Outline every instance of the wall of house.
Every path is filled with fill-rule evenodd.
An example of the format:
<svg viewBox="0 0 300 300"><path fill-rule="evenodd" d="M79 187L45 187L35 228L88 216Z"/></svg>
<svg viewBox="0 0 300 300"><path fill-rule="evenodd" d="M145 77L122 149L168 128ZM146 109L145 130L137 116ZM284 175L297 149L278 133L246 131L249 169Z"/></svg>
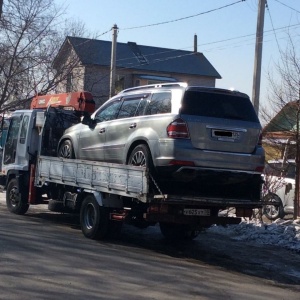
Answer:
<svg viewBox="0 0 300 300"><path fill-rule="evenodd" d="M84 80L85 68L80 62L78 57L72 47L66 46L62 54L55 60L54 64L54 68L56 71L56 78L59 82L56 88L55 93L62 93L83 90L84 88Z"/></svg>
<svg viewBox="0 0 300 300"><path fill-rule="evenodd" d="M68 92L84 90L84 79L85 67L81 66L82 67L77 67L75 68L67 74L65 76L58 84L55 91L57 93L64 93Z"/></svg>
<svg viewBox="0 0 300 300"><path fill-rule="evenodd" d="M92 66L85 66L84 86L84 90L91 92L94 96L96 103L96 107L98 107L106 101L109 97L110 75L110 69L106 67ZM149 75L171 77L176 79L182 82L186 82L191 85L198 85L202 86L215 87L215 78L210 77L187 75L171 73L156 73L142 72L142 71L138 74L145 74ZM135 86L137 85L134 75L137 75L137 71L127 69L125 70L117 70L116 75L116 93L121 91L121 90ZM138 85L144 85L149 84L148 80L140 80Z"/></svg>
<svg viewBox="0 0 300 300"><path fill-rule="evenodd" d="M94 97L94 99L96 103L96 107L98 107L106 101L109 97L110 75L110 70L111 69L102 67L96 66L86 66L85 74L84 79L84 89L92 93Z"/></svg>
<svg viewBox="0 0 300 300"><path fill-rule="evenodd" d="M96 105L97 108L109 99L110 75L110 70L108 67L90 66L81 66L76 68L68 75L69 76L58 85L56 91L57 93L83 90L91 92L93 94ZM136 76L138 74L144 74L156 76L162 76L174 78L178 81L182 82L186 82L190 85L196 85L214 87L215 85L215 78L201 76L197 76L169 73L149 73L144 72L138 73L132 70L128 69L126 70L117 70L116 75L116 93L117 93L124 89L132 87L137 85ZM139 85L144 85L149 84L149 81L145 79L139 79Z"/></svg>
<svg viewBox="0 0 300 300"><path fill-rule="evenodd" d="M84 81L85 67L78 67L74 69L73 68L72 76L71 91L75 91L84 90Z"/></svg>

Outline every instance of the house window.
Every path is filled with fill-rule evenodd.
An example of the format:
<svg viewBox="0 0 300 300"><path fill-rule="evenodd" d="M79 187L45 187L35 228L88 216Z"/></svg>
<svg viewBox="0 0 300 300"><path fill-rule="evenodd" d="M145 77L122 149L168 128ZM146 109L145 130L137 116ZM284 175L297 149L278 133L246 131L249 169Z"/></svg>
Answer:
<svg viewBox="0 0 300 300"><path fill-rule="evenodd" d="M73 79L72 73L69 73L67 76L66 91L66 92L70 92L72 91Z"/></svg>

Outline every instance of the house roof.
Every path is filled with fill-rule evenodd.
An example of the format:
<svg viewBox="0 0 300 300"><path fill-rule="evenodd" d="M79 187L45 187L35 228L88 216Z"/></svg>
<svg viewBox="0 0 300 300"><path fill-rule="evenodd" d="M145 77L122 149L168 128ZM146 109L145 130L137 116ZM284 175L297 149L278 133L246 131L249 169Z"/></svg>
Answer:
<svg viewBox="0 0 300 300"><path fill-rule="evenodd" d="M134 42L122 43L117 42L116 51L116 64L117 68L125 68L134 69L142 71L148 71L174 73L213 77L220 79L220 75L202 53L164 48L150 46L138 45ZM100 40L72 37L67 37L66 41L67 41L71 44L83 65L93 65L110 66L111 60L111 48L112 42Z"/></svg>
<svg viewBox="0 0 300 300"><path fill-rule="evenodd" d="M263 128L263 132L265 133L278 132L288 132L295 131L297 123L297 119L299 119L297 116L299 108L299 102L297 101L292 101L288 103L287 103L269 123Z"/></svg>

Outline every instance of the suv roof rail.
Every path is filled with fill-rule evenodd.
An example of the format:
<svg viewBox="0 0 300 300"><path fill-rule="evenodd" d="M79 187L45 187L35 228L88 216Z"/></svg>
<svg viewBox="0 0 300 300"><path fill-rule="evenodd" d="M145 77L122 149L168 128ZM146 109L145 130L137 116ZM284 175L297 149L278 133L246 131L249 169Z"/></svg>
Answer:
<svg viewBox="0 0 300 300"><path fill-rule="evenodd" d="M125 92L138 90L143 89L159 88L162 87L186 87L189 85L185 82L175 82L173 83L162 83L146 85L134 87L122 90L120 93L124 93Z"/></svg>

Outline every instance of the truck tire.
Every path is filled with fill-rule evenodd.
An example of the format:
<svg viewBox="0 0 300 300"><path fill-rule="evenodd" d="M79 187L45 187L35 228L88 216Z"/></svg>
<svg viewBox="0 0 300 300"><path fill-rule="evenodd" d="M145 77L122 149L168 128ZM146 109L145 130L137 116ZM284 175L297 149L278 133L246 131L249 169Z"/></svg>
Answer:
<svg viewBox="0 0 300 300"><path fill-rule="evenodd" d="M191 240L195 239L198 235L200 231L192 229L189 225L180 224L176 224L166 223L160 222L160 228L161 232L166 239L171 241L180 240Z"/></svg>
<svg viewBox="0 0 300 300"><path fill-rule="evenodd" d="M72 143L70 140L64 140L60 146L58 152L58 157L72 159L76 158L75 157L75 156Z"/></svg>
<svg viewBox="0 0 300 300"><path fill-rule="evenodd" d="M270 220L275 220L279 218L282 219L284 218L285 214L282 202L279 196L273 193L268 193L263 199L263 200L266 204L263 207L263 214Z"/></svg>
<svg viewBox="0 0 300 300"><path fill-rule="evenodd" d="M109 209L104 207L100 207L93 195L89 195L85 197L85 198L81 206L80 213L80 222L82 231L85 237L92 239L103 239L107 237L109 232Z"/></svg>
<svg viewBox="0 0 300 300"><path fill-rule="evenodd" d="M26 190L24 191L19 191L18 186L18 182L16 178L10 180L7 187L6 196L6 204L9 211L16 214L21 215L25 214L27 211L29 207L28 200L28 192L26 195Z"/></svg>

